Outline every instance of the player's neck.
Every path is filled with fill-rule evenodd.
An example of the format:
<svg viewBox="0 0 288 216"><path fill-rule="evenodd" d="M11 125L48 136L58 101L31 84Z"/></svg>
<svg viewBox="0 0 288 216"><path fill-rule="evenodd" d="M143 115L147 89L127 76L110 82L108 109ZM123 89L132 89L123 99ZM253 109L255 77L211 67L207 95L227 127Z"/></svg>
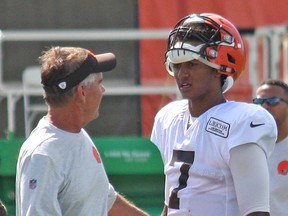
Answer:
<svg viewBox="0 0 288 216"><path fill-rule="evenodd" d="M211 108L219 104L227 102L223 95L219 97L218 97L202 99L198 100L189 100L189 110L192 117L198 117L204 113Z"/></svg>

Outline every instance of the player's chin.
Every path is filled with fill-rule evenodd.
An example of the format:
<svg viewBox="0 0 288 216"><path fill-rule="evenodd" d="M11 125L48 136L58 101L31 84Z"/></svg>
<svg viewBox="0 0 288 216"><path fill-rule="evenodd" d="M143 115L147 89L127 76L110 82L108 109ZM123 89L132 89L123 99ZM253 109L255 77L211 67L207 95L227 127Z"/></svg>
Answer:
<svg viewBox="0 0 288 216"><path fill-rule="evenodd" d="M183 99L190 99L191 98L191 94L187 93L185 93L181 92L181 95Z"/></svg>
<svg viewBox="0 0 288 216"><path fill-rule="evenodd" d="M186 99L191 97L192 91L191 87L187 88L179 88L181 94L183 98L187 98Z"/></svg>

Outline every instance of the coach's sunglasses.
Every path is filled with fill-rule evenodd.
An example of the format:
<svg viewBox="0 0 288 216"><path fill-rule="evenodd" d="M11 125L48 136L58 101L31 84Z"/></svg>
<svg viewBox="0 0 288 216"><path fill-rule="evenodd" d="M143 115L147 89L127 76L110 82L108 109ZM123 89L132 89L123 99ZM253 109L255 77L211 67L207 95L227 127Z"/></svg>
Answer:
<svg viewBox="0 0 288 216"><path fill-rule="evenodd" d="M269 98L255 98L253 99L253 103L258 105L262 105L266 102L267 104L272 106L275 105L276 105L282 101L288 104L288 101L279 97L271 97Z"/></svg>

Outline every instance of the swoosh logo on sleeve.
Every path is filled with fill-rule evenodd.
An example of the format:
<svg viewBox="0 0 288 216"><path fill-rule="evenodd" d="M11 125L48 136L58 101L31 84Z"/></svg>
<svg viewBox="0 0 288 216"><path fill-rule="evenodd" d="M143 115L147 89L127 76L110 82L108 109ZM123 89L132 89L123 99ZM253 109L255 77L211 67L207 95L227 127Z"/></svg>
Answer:
<svg viewBox="0 0 288 216"><path fill-rule="evenodd" d="M253 121L251 121L250 126L252 128L260 126L265 125L265 123L255 124L254 125Z"/></svg>

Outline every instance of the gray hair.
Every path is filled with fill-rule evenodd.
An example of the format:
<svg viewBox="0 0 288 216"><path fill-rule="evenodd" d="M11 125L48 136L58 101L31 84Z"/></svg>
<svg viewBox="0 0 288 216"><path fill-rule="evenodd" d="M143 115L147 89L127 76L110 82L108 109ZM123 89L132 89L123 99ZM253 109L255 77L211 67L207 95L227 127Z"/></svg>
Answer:
<svg viewBox="0 0 288 216"><path fill-rule="evenodd" d="M95 81L97 76L97 73L92 73L94 74L90 74L79 84L82 84L87 87L88 87L88 88L92 86L92 85Z"/></svg>

